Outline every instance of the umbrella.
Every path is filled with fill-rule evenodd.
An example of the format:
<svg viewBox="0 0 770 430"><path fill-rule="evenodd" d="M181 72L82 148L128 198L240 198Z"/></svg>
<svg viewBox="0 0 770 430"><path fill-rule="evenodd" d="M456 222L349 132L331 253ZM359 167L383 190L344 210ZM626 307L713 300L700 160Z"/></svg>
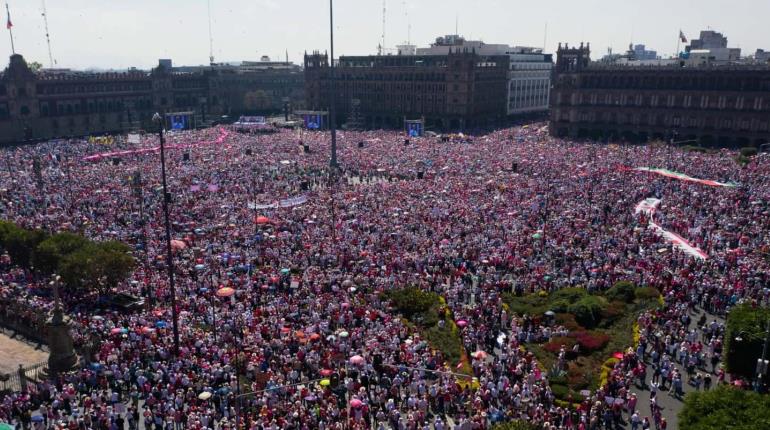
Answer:
<svg viewBox="0 0 770 430"><path fill-rule="evenodd" d="M110 330L110 334L114 335L123 333L121 328L114 328Z"/></svg>
<svg viewBox="0 0 770 430"><path fill-rule="evenodd" d="M612 355L613 359L614 358L622 360L624 356L622 352L617 352Z"/></svg>
<svg viewBox="0 0 770 430"><path fill-rule="evenodd" d="M298 330L296 331L295 332L295 336L298 338L303 338L307 335L302 330Z"/></svg>
<svg viewBox="0 0 770 430"><path fill-rule="evenodd" d="M153 328L149 327L143 327L141 330L142 333L145 334L150 334L154 332L155 331Z"/></svg>
<svg viewBox="0 0 770 430"><path fill-rule="evenodd" d="M216 295L219 297L228 297L232 296L235 292L235 289L234 289L230 287L224 287L217 290Z"/></svg>
<svg viewBox="0 0 770 430"><path fill-rule="evenodd" d="M262 225L266 224L270 222L270 220L268 217L262 216L258 216L256 219L256 223Z"/></svg>
<svg viewBox="0 0 770 430"><path fill-rule="evenodd" d="M203 264L196 264L194 267L196 271L202 271L204 270L206 266Z"/></svg>
<svg viewBox="0 0 770 430"><path fill-rule="evenodd" d="M312 341L316 341L320 340L321 336L317 333L312 333L310 336L310 340Z"/></svg>
<svg viewBox="0 0 770 430"><path fill-rule="evenodd" d="M359 355L355 355L350 358L350 363L356 365L361 365L365 363L365 359L361 356Z"/></svg>
<svg viewBox="0 0 770 430"><path fill-rule="evenodd" d="M466 320L458 320L456 323L459 327L463 328L468 325Z"/></svg>
<svg viewBox="0 0 770 430"><path fill-rule="evenodd" d="M162 329L166 328L167 326L167 322L161 320L156 322L156 327Z"/></svg>
<svg viewBox="0 0 770 430"><path fill-rule="evenodd" d="M0 423L0 430L15 430L15 427L9 424L5 423Z"/></svg>
<svg viewBox="0 0 770 430"><path fill-rule="evenodd" d="M358 399L353 399L350 401L350 405L355 408L358 408L362 406L362 401Z"/></svg>
<svg viewBox="0 0 770 430"><path fill-rule="evenodd" d="M208 391L203 391L205 392L201 392L198 396L198 399L203 400L207 400L212 397L212 393Z"/></svg>
<svg viewBox="0 0 770 430"><path fill-rule="evenodd" d="M476 359L481 360L485 359L487 357L487 353L483 351L480 350L475 352L472 355L472 357Z"/></svg>
<svg viewBox="0 0 770 430"><path fill-rule="evenodd" d="M172 249L177 250L181 250L186 249L187 245L184 241L180 240L171 240L171 245Z"/></svg>
<svg viewBox="0 0 770 430"><path fill-rule="evenodd" d="M535 239L540 239L542 238L542 234L540 233L536 233L532 235L532 238Z"/></svg>
<svg viewBox="0 0 770 430"><path fill-rule="evenodd" d="M551 317L555 316L555 312L554 312L550 310L544 313L546 316Z"/></svg>
<svg viewBox="0 0 770 430"><path fill-rule="evenodd" d="M304 397L304 400L309 401L311 402L316 400L316 397L312 395L311 395Z"/></svg>
<svg viewBox="0 0 770 430"><path fill-rule="evenodd" d="M328 379L322 379L319 383L320 386L325 387L330 385L330 380Z"/></svg>
<svg viewBox="0 0 770 430"><path fill-rule="evenodd" d="M323 369L318 372L323 376L326 377L330 376L333 372L331 369Z"/></svg>
<svg viewBox="0 0 770 430"><path fill-rule="evenodd" d="M44 417L41 415L35 415L31 417L31 421L34 422L39 423L44 421Z"/></svg>
<svg viewBox="0 0 770 430"><path fill-rule="evenodd" d="M349 335L350 334L346 331L342 331L337 335L342 338L347 338Z"/></svg>
<svg viewBox="0 0 770 430"><path fill-rule="evenodd" d="M281 270L281 274L285 274L283 275L290 273L290 269L286 268L282 268Z"/></svg>

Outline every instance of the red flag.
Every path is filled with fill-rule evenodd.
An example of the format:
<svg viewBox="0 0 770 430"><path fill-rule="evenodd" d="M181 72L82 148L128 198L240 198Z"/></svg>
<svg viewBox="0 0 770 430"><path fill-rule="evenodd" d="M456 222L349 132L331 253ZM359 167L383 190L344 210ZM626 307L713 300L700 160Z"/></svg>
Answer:
<svg viewBox="0 0 770 430"><path fill-rule="evenodd" d="M7 16L7 22L6 27L9 31L13 26L10 16L10 13L8 9L8 5L6 2Z"/></svg>

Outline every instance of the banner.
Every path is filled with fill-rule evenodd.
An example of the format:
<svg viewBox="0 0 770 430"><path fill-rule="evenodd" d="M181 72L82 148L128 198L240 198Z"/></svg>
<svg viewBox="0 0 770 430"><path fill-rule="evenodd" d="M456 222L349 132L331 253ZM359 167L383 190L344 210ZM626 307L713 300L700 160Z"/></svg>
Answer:
<svg viewBox="0 0 770 430"><path fill-rule="evenodd" d="M723 183L711 180L707 180L695 178L682 173L671 171L666 169L643 167L639 167L632 170L638 171L652 173L667 177L684 181L693 182L709 186L726 187L735 187L738 185L734 183Z"/></svg>
<svg viewBox="0 0 770 430"><path fill-rule="evenodd" d="M677 234L666 230L654 221L654 215L662 200L655 198L647 198L636 205L635 210L635 214L643 213L649 216L649 223L648 228L653 229L656 233L660 235L667 241L673 243L675 247L696 258L705 260L709 257L700 249L694 246Z"/></svg>
<svg viewBox="0 0 770 430"><path fill-rule="evenodd" d="M267 204L260 204L248 203L248 208L258 210L266 209L285 208L297 206L306 203L308 199L307 195L302 195L297 197L289 198L277 201Z"/></svg>

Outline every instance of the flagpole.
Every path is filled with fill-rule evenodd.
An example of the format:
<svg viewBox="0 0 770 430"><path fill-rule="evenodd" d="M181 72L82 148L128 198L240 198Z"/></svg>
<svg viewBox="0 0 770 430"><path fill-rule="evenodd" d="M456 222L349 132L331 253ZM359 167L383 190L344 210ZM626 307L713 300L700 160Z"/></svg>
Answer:
<svg viewBox="0 0 770 430"><path fill-rule="evenodd" d="M682 32L680 28L679 33L677 36L677 46L675 54L675 56L678 60L679 57L680 49L681 38Z"/></svg>
<svg viewBox="0 0 770 430"><path fill-rule="evenodd" d="M6 0L7 21L7 28L9 31L10 39L12 50L12 54L16 55L15 54L15 49L13 36L12 31L12 24L10 20L10 16L8 3Z"/></svg>

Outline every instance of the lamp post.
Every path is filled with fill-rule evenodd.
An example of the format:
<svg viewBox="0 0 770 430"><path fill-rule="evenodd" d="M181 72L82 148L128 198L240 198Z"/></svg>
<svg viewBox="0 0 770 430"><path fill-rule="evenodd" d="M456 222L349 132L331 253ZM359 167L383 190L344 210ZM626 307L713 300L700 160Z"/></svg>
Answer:
<svg viewBox="0 0 770 430"><path fill-rule="evenodd" d="M335 112L336 86L334 68L334 47L333 24L333 0L329 0L330 14L330 86L330 105L329 109L331 141L331 151L330 166L332 170L336 170L338 168L336 148L336 121Z"/></svg>
<svg viewBox="0 0 770 430"><path fill-rule="evenodd" d="M174 353L177 357L179 353L178 311L177 311L174 277L174 268L171 244L171 239L169 213L169 195L167 190L167 186L165 162L165 142L163 132L163 123L161 115L156 112L151 119L158 124L158 131L160 143L161 173L162 179L163 197L162 199L165 225L165 231L167 258L167 268L171 297L174 344Z"/></svg>
<svg viewBox="0 0 770 430"><path fill-rule="evenodd" d="M770 342L770 319L766 323L766 327L761 358L757 359L756 369L756 378L755 391L760 392L763 385L764 377L768 370L768 363L767 359L768 345ZM745 331L741 331L733 338L738 342L742 342L747 334Z"/></svg>

